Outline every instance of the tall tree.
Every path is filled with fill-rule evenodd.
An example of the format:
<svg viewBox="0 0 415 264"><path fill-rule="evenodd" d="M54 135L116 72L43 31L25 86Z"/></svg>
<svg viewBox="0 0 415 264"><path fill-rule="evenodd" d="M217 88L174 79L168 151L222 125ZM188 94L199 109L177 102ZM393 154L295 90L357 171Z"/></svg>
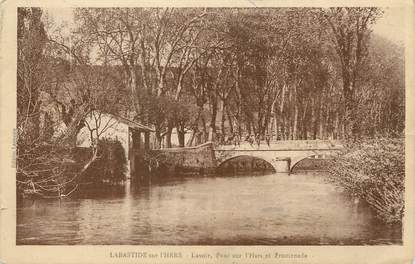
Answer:
<svg viewBox="0 0 415 264"><path fill-rule="evenodd" d="M354 99L357 82L361 73L364 61L368 53L369 38L371 33L371 27L382 14L382 9L372 7L368 8L363 7L355 8L338 7L325 9L321 11L324 18L324 23L328 24L330 38L334 46L340 62L340 66L343 84L343 93L345 104L345 109L344 130L348 136L357 134L356 119L356 107Z"/></svg>

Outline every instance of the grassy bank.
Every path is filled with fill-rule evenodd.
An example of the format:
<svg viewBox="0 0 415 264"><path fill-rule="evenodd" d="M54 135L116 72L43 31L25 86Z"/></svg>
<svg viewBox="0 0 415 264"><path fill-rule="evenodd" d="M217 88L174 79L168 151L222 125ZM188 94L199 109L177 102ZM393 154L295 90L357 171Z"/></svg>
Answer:
<svg viewBox="0 0 415 264"><path fill-rule="evenodd" d="M345 151L334 160L330 167L331 177L334 182L343 187L350 194L366 201L375 211L379 219L386 223L401 223L404 212L404 193L405 171L405 162L404 139L389 139L383 138L381 139L372 139L346 143Z"/></svg>

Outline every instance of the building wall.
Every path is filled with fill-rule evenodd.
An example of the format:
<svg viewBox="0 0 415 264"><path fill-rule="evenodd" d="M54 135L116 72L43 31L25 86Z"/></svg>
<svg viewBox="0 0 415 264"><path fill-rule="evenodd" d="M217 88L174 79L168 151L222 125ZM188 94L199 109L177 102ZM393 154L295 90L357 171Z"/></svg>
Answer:
<svg viewBox="0 0 415 264"><path fill-rule="evenodd" d="M156 150L152 150L152 152L160 157L160 162L165 165L171 169L177 169L182 171L195 172L200 172L201 168L205 172L207 172L216 169L216 163L212 143L206 143L199 146L194 147L178 148L172 148Z"/></svg>
<svg viewBox="0 0 415 264"><path fill-rule="evenodd" d="M91 112L85 119L85 126L80 131L77 136L77 140L76 145L79 147L91 147L91 137L89 128L94 129L96 128L100 134L100 138L107 138L119 140L122 145L124 149L127 162L127 169L128 167L127 175L131 174L130 173L130 164L128 152L129 150L129 130L128 125L118 121L117 119L110 115L104 114L100 114L96 112ZM96 140L95 132L93 132L93 140Z"/></svg>

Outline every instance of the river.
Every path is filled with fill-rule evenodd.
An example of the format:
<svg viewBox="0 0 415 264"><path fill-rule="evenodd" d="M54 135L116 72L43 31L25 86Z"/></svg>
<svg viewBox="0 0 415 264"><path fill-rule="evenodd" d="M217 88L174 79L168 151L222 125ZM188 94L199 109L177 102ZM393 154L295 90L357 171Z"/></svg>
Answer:
<svg viewBox="0 0 415 264"><path fill-rule="evenodd" d="M169 178L158 183L154 182L132 188L128 182L122 191L85 197L51 200L24 201L17 209L17 245L54 245L58 244L115 245L244 245L350 245L401 244L401 228L383 225L377 222L372 211L365 205L350 198L338 187L328 182L325 173L314 173L299 172L290 175L273 173L265 175L217 176Z"/></svg>

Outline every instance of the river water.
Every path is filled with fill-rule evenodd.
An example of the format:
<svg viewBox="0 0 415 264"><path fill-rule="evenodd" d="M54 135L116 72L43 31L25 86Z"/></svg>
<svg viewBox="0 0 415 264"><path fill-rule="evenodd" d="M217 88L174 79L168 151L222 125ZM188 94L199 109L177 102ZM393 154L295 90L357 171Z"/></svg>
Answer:
<svg viewBox="0 0 415 264"><path fill-rule="evenodd" d="M355 245L378 244L401 244L401 228L383 225L377 222L372 211L365 205L345 195L342 189L328 182L325 173L311 173L299 172L291 175L274 173L266 175L218 176L170 178L157 183L153 182L137 187L132 187L128 183L122 191L86 197L60 200L47 200L25 201L17 209L17 244L41 245L46 244L80 244L95 245L100 244L163 245Z"/></svg>

